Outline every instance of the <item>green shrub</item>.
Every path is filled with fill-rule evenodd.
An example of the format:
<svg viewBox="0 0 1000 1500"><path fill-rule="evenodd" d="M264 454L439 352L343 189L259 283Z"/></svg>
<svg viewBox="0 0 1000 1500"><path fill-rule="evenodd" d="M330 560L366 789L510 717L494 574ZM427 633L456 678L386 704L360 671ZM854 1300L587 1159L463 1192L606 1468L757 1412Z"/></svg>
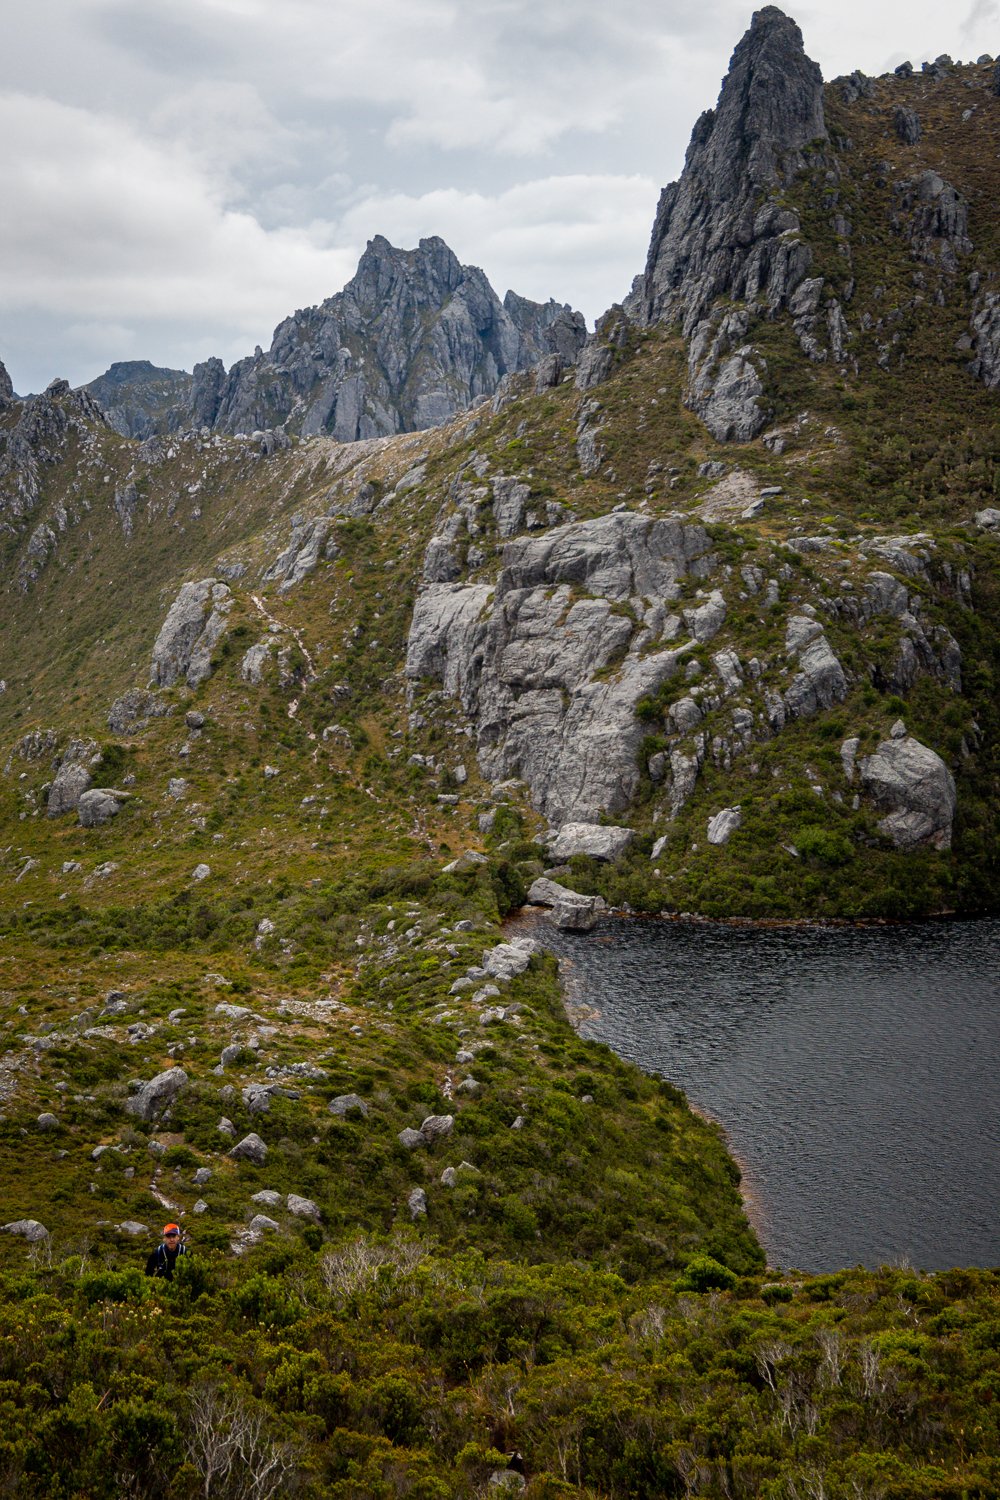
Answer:
<svg viewBox="0 0 1000 1500"><path fill-rule="evenodd" d="M677 1291L702 1292L715 1289L729 1290L737 1285L737 1277L731 1270L709 1255L699 1253L690 1260L681 1275L674 1281L674 1286Z"/></svg>

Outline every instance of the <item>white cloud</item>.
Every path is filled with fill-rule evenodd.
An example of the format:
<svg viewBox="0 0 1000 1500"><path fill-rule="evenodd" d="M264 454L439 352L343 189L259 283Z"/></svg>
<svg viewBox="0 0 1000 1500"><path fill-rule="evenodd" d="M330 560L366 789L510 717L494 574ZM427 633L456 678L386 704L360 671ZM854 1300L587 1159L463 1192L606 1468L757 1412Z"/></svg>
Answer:
<svg viewBox="0 0 1000 1500"><path fill-rule="evenodd" d="M122 122L44 100L8 94L0 97L0 135L19 146L0 156L0 192L6 208L0 223L0 313L34 309L64 316L72 324L110 322L120 328L133 320L190 323L195 319L231 342L234 329L259 338L295 306L318 300L341 285L354 268L350 250L332 245L329 226L311 225L265 230L251 215L228 207L211 175L182 146L143 138L122 128Z"/></svg>

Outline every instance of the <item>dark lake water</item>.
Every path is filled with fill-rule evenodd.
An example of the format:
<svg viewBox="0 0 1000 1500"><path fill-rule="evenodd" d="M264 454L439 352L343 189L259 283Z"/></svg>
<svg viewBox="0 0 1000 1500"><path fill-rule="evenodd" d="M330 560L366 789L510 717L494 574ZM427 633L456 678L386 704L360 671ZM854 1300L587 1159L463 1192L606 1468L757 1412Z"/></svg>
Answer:
<svg viewBox="0 0 1000 1500"><path fill-rule="evenodd" d="M532 921L530 933L561 956L568 1001L587 1010L580 1031L684 1089L693 1105L721 1122L744 1172L755 1225L772 1265L820 1273L847 1265L908 1261L920 1269L1000 1264L1000 921L922 924L881 928L744 928L710 924L609 919L590 935L560 933L544 921Z"/></svg>

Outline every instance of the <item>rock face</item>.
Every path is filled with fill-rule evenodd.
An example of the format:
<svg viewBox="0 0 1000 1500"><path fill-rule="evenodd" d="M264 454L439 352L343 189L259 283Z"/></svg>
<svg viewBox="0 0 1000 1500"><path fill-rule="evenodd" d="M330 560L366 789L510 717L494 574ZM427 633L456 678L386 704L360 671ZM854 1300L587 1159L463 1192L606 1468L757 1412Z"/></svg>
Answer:
<svg viewBox="0 0 1000 1500"><path fill-rule="evenodd" d="M146 729L154 718L165 716L172 711L172 707L154 694L143 689L131 688L115 700L108 713L108 726L113 734L127 736L137 735Z"/></svg>
<svg viewBox="0 0 1000 1500"><path fill-rule="evenodd" d="M66 380L53 381L44 393L13 406L14 419L0 429L0 535L30 529L32 514L41 503L46 472L59 463L75 440L85 449L92 443L92 428L106 426L102 411L86 392L71 392ZM33 526L16 577L21 591L27 593L51 559L72 520L66 506L61 501L50 510L49 519ZM10 379L0 382L0 413L12 404L4 395Z"/></svg>
<svg viewBox="0 0 1000 1500"><path fill-rule="evenodd" d="M750 28L736 48L715 111L706 111L695 126L681 179L662 191L644 277L633 307L649 322L678 320L689 337L721 295L744 302L763 296L771 306L781 305L802 279L802 252L794 216L778 209L771 200L775 189L795 176L804 164L803 150L813 141L826 138L820 68L805 56L799 27L771 5L754 13Z"/></svg>
<svg viewBox="0 0 1000 1500"><path fill-rule="evenodd" d="M820 69L804 53L800 28L779 10L769 5L754 14L750 29L737 46L715 110L705 112L695 127L680 180L664 189L657 210L646 267L625 307L629 315L643 326L663 321L678 325L689 342L689 402L719 441L746 440L761 431L767 415L761 404L760 357L745 340L758 307L772 313L785 306L808 273L811 257L795 214L780 203L780 190L803 169L805 148L826 137Z"/></svg>
<svg viewBox="0 0 1000 1500"><path fill-rule="evenodd" d="M726 773L752 747L845 701L861 670L885 691L907 693L926 675L957 694L962 691L961 652L952 634L926 612L923 590L934 589L935 543L927 534L870 537L856 557L857 577L842 577L807 598L798 591L789 556L834 555L829 536L797 536L736 566L714 553L707 530L687 515L652 516L624 510L502 540L496 582L483 581L481 537L531 525L539 510L528 483L494 481L490 520L485 520L491 489L469 485L459 475L425 556L425 584L415 604L406 654L411 700L436 713L440 690L459 701L474 737L482 776L496 783L519 778L558 836L551 850L553 861L579 854L615 859L632 835L623 823L646 776L653 785L654 816L674 820L689 801L706 764ZM783 645L766 656L740 659L739 613L752 599L783 632ZM875 664L866 636L888 630L895 636L894 655ZM826 633L835 630L838 651L850 646L843 627L857 634L859 648L842 662ZM479 478L487 478L488 462L476 454L468 463ZM662 742L643 760L644 741L652 734ZM949 592L965 587L946 569ZM470 566L476 581L459 581Z"/></svg>
<svg viewBox="0 0 1000 1500"><path fill-rule="evenodd" d="M508 292L502 303L479 268L463 266L439 237L421 240L416 250L400 251L379 235L368 243L353 280L319 306L298 311L278 326L267 354L259 348L227 372L218 358L196 365L192 374L155 368L144 361L117 364L85 390L99 401L114 429L136 438L190 427L249 434L276 429L308 437L324 433L345 442L422 429L441 423L483 397L491 396L506 375L555 359L560 370L574 363L586 336L584 319L570 308L552 301L542 305Z"/></svg>
<svg viewBox="0 0 1000 1500"><path fill-rule="evenodd" d="M858 764L862 789L885 815L878 828L898 849L907 850L926 844L941 850L950 849L953 817L956 807L955 783L943 760L931 749L907 734L903 725L898 724L889 739L880 743L873 755L861 759Z"/></svg>
<svg viewBox="0 0 1000 1500"><path fill-rule="evenodd" d="M668 613L683 577L704 576L711 566L710 543L704 528L671 516L660 520L622 512L508 542L495 590L485 585L429 584L416 601L408 647L407 674L414 682L433 677L458 698L476 727L480 764L488 779L524 778L536 807L554 823L595 822L600 814L624 811L638 787L637 753L644 729L635 716L636 701L654 692L679 670L685 650L669 649L665 642L680 630L681 619Z"/></svg>
<svg viewBox="0 0 1000 1500"><path fill-rule="evenodd" d="M558 303L535 304L509 293L502 305L481 271L461 264L440 238L424 239L413 252L396 249L380 236L369 242L355 276L342 291L317 307L298 312L276 329L270 351L239 362L228 374L209 424L224 432L249 431L281 424L308 437L325 432L344 442L437 425L495 389L504 375L530 366L554 351L574 357L584 338L583 319Z"/></svg>
<svg viewBox="0 0 1000 1500"><path fill-rule="evenodd" d="M151 686L170 687L182 677L190 687L196 687L210 675L212 651L223 635L231 602L229 586L213 578L183 585L160 630L154 644L152 656Z"/></svg>

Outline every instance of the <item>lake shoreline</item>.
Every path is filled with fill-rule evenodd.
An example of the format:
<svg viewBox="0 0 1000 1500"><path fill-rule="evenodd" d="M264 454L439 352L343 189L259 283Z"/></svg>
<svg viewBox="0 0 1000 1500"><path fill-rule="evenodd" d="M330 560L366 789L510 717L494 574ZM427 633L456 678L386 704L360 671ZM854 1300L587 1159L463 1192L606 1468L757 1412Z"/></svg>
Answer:
<svg viewBox="0 0 1000 1500"><path fill-rule="evenodd" d="M620 1056L683 1090L692 1111L721 1128L728 1155L739 1169L742 1207L771 1266L817 1274L850 1263L874 1267L901 1257L926 1269L1000 1263L1000 1191L986 1191L980 1164L1000 1154L1000 1114L996 1078L1000 1076L1000 921L940 918L924 921L725 921L675 914L610 913L590 933L561 932L539 908L527 908L509 924L509 933L529 935L558 957L565 1010L578 1035L608 1045Z"/></svg>
<svg viewBox="0 0 1000 1500"><path fill-rule="evenodd" d="M724 1123L692 1100L684 1088L685 1101L693 1114L721 1131L727 1153L741 1173L738 1188L745 1215L768 1260L768 1269L772 1269L767 1242L769 1227L764 1198L756 1179L748 1164L734 1148ZM600 1007L572 995L573 960L563 955L556 955L559 968L559 980L565 1013L577 1035L588 1041L583 1028L587 1022L600 1018ZM547 922L543 908L525 906L503 926L505 930L519 931L522 926L532 929ZM663 1076L657 1069L643 1069L652 1075Z"/></svg>

